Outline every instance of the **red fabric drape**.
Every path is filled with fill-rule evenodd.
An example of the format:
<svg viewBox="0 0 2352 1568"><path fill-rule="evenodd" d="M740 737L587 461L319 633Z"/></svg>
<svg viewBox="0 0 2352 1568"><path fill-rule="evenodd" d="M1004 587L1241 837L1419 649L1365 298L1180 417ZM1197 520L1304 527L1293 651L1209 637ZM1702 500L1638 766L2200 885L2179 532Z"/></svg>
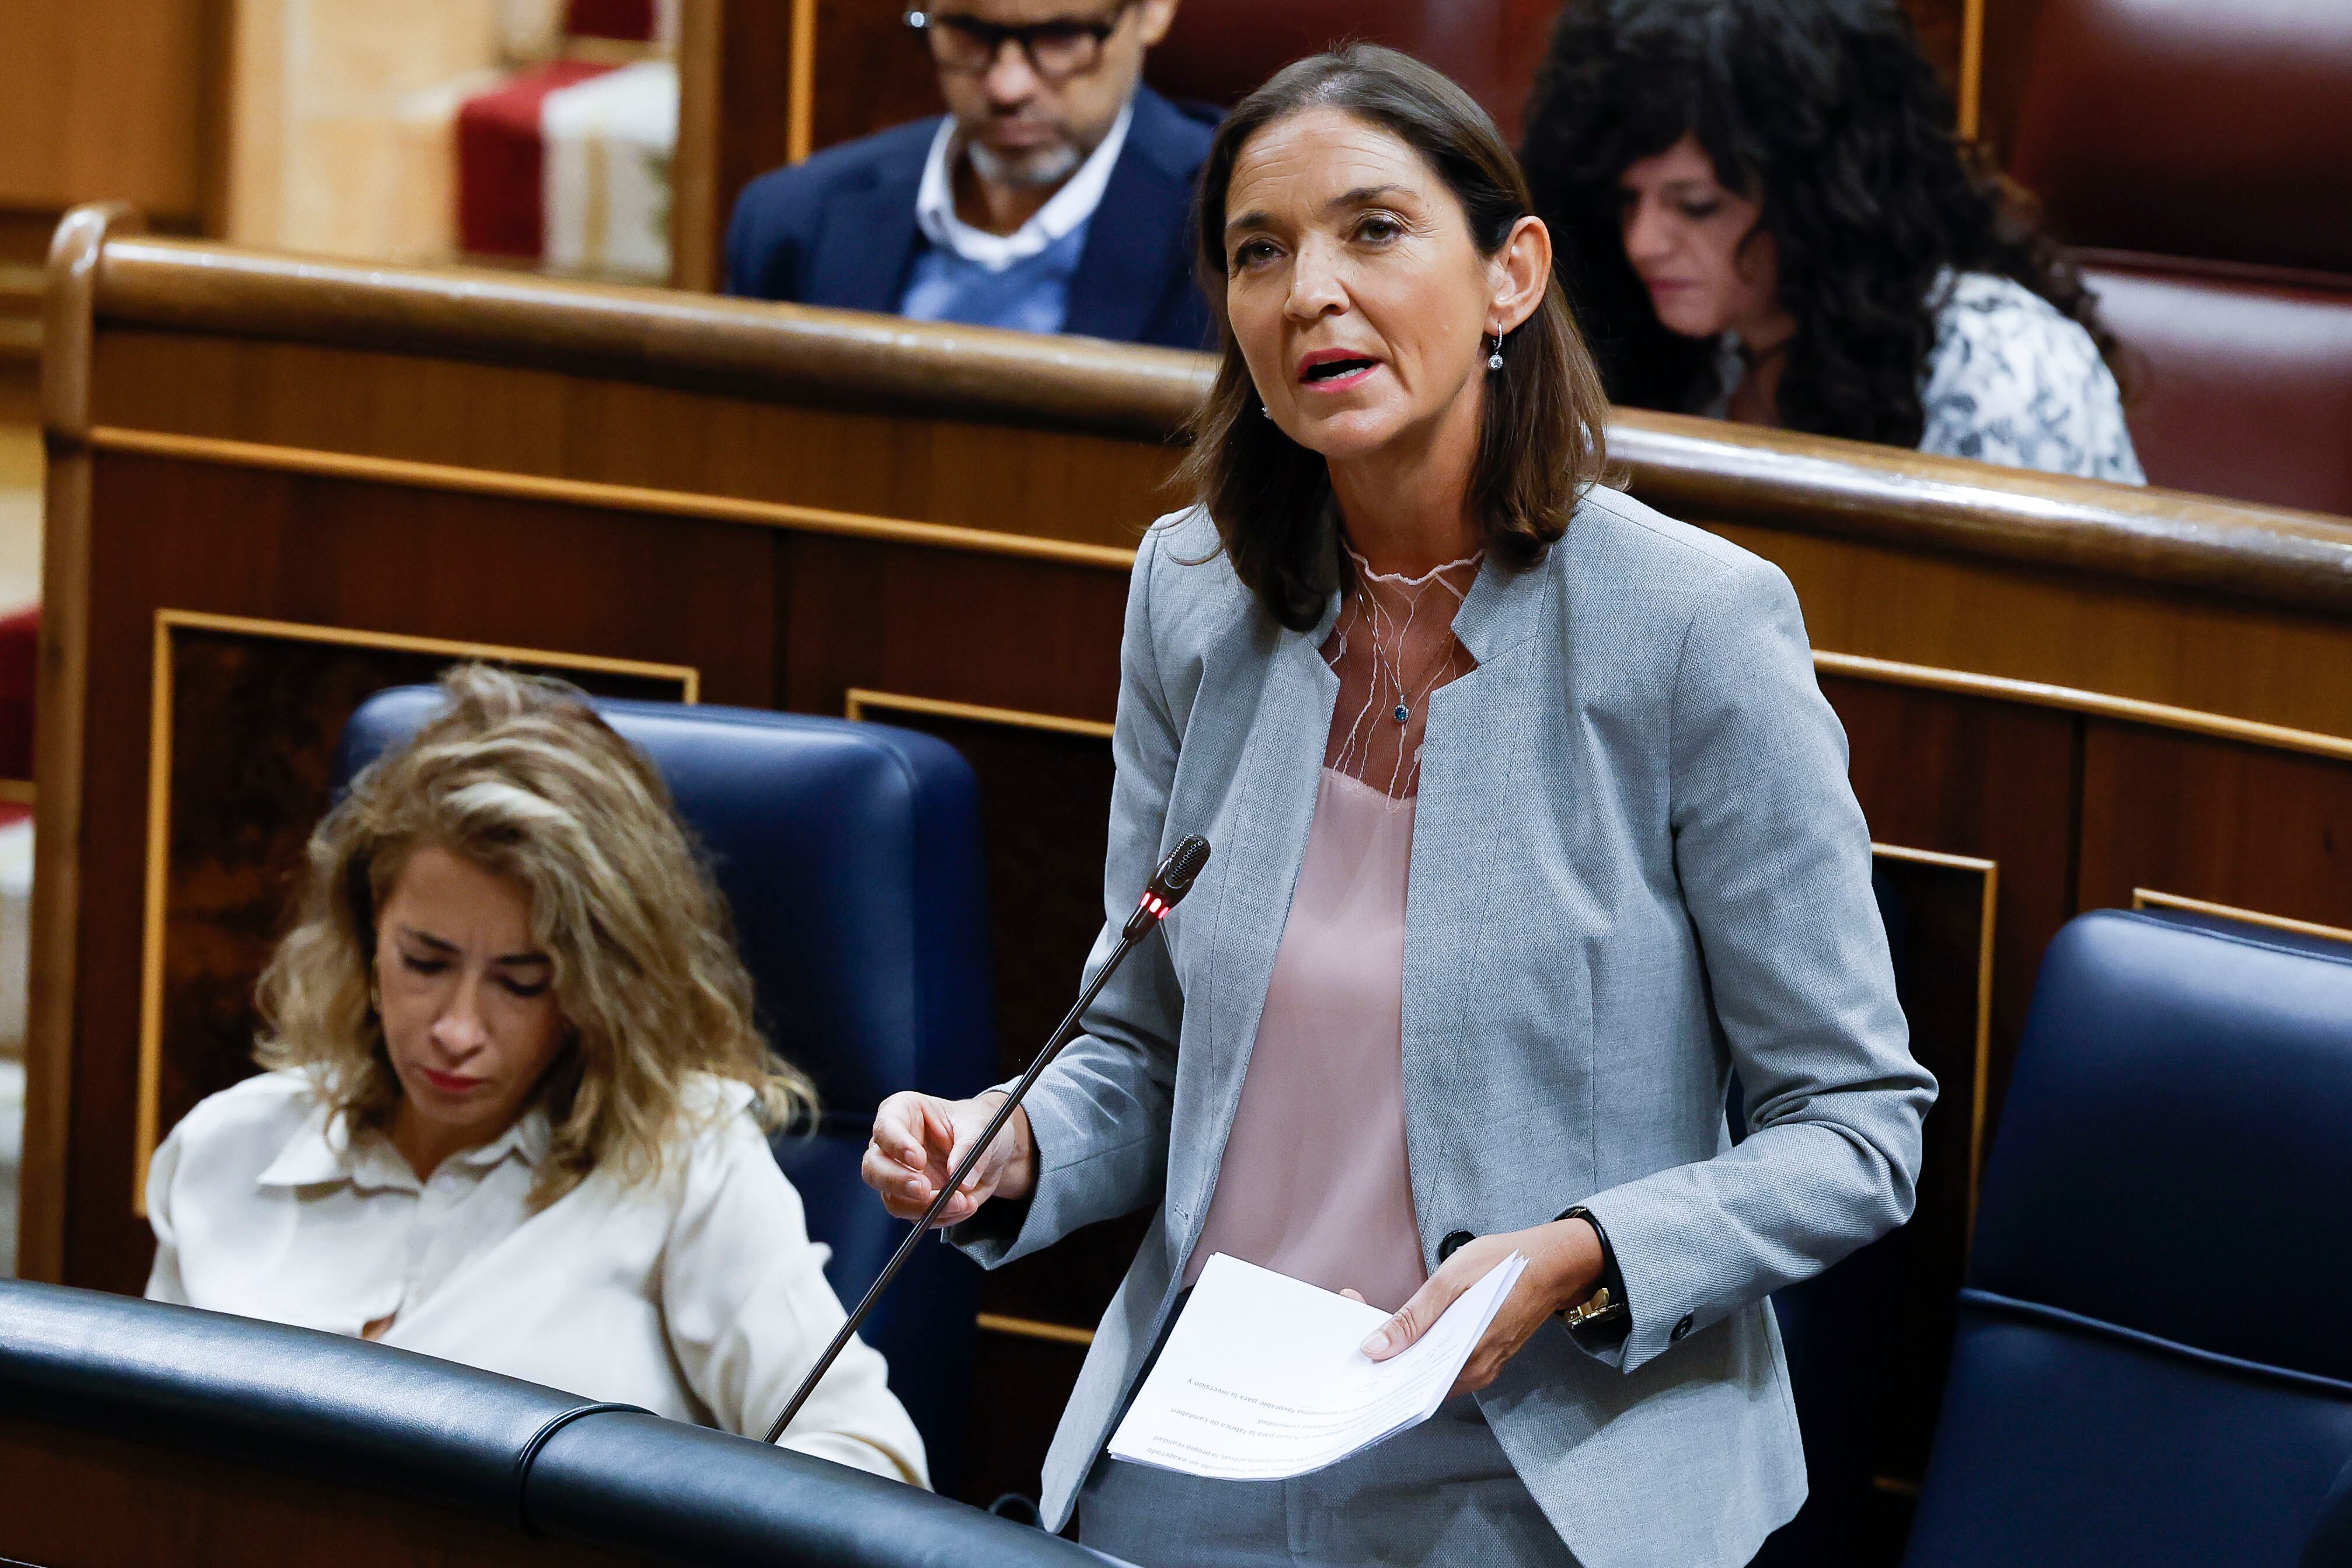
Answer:
<svg viewBox="0 0 2352 1568"><path fill-rule="evenodd" d="M500 87L468 100L460 108L457 123L458 230L460 247L467 253L538 259L544 250L542 104L550 94L606 72L612 66L553 61L526 71Z"/></svg>

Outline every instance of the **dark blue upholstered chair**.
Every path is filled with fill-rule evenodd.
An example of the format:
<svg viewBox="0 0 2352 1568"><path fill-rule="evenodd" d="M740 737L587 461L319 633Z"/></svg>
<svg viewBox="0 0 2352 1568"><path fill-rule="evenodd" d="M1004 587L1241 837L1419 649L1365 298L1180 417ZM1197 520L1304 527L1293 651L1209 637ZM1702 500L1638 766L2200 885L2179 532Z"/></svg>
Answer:
<svg viewBox="0 0 2352 1568"><path fill-rule="evenodd" d="M2068 924L2046 954L1986 1178L1945 1404L1906 1561L1908 1568L1990 1568L1993 1565L2297 1568L2352 1446L2352 955L2253 931L2105 910Z"/></svg>
<svg viewBox="0 0 2352 1568"><path fill-rule="evenodd" d="M761 1022L776 1049L815 1079L825 1112L816 1137L780 1135L777 1156L804 1200L811 1234L834 1248L826 1275L846 1307L863 1294L904 1232L857 1178L857 1163L879 1100L902 1088L962 1097L991 1082L995 1063L992 994L974 775L960 753L935 738L883 725L719 707L598 700L597 710L661 769L681 814L709 851L734 918L740 949L757 986ZM978 1271L950 1247L922 1247L863 1331L889 1363L891 1384L923 1433L939 1488L951 1490L966 1426L978 1306ZM362 706L345 729L337 773L339 782L415 731L438 707L433 687L384 690Z"/></svg>

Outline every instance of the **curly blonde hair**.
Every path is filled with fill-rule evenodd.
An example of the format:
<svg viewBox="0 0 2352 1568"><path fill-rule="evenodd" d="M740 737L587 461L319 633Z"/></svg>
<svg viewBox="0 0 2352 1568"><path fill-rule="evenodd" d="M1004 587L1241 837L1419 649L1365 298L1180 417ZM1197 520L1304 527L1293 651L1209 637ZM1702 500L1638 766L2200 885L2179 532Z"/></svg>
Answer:
<svg viewBox="0 0 2352 1568"><path fill-rule="evenodd" d="M761 1123L772 1128L814 1112L814 1089L805 1076L774 1056L753 1021L753 985L734 948L730 914L651 762L615 732L569 683L467 663L442 676L446 705L412 740L363 770L309 839L294 923L257 983L263 1067L307 1069L349 1129L387 1129L403 1094L371 996L377 915L415 852L434 846L519 884L529 894L534 939L548 954L569 1042L539 1092L554 1133L530 1196L537 1208L554 1202L600 1167L630 1183L654 1178L680 1133L692 1131L687 1084L698 1072L751 1085Z"/></svg>

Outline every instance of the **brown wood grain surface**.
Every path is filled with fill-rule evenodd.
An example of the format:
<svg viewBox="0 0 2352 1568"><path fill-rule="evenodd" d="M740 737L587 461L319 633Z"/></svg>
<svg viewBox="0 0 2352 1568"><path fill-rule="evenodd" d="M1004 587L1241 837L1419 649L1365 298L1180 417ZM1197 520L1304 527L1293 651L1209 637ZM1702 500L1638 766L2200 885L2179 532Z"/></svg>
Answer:
<svg viewBox="0 0 2352 1568"><path fill-rule="evenodd" d="M2082 908L2130 907L2137 889L2342 929L2352 929L2352 773L2341 763L2204 738L2095 721L2086 726L2078 903Z"/></svg>
<svg viewBox="0 0 2352 1568"><path fill-rule="evenodd" d="M76 0L68 5L24 0L0 8L0 207L58 212L76 203L98 200L131 201L191 228L205 212L218 147L213 115L219 89L226 6L218 0Z"/></svg>
<svg viewBox="0 0 2352 1568"><path fill-rule="evenodd" d="M456 269L373 267L280 258L198 243L130 237L108 244L100 263L96 307L104 320L234 337L269 337L723 389L775 401L877 405L991 425L1031 422L1157 442L1179 428L1207 382L1208 359L1170 351L901 321L894 318ZM1815 437L1644 412L1620 412L1611 440L1636 490L1678 513L1914 551L1927 551L2336 614L2352 608L2352 520L2011 469Z"/></svg>

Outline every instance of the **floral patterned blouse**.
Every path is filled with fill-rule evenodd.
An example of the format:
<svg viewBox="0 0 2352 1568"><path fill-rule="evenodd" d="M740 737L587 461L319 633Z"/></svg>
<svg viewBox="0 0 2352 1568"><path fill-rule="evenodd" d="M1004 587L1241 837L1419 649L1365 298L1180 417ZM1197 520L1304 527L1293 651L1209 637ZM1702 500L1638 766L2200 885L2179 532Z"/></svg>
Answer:
<svg viewBox="0 0 2352 1568"><path fill-rule="evenodd" d="M2119 388L2087 331L2030 289L2006 277L1969 272L1941 282L1937 341L1931 353L1922 396L1926 420L1918 450L2007 466L2137 484L2147 483L2126 424ZM1736 340L1727 333L1718 356L1719 383L1727 390L1705 411L1720 418L1743 372Z"/></svg>

